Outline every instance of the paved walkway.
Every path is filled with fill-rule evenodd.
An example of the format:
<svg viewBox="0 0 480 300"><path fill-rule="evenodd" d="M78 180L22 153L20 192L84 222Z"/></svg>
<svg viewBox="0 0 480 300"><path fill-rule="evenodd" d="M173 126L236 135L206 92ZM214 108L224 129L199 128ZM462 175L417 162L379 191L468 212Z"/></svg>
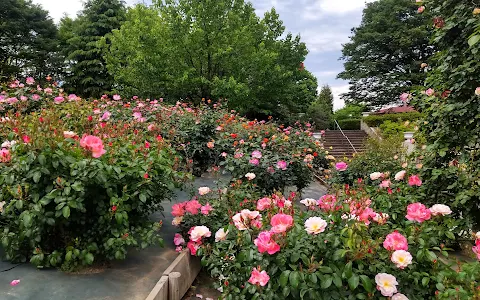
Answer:
<svg viewBox="0 0 480 300"><path fill-rule="evenodd" d="M165 248L151 247L140 251L132 250L128 253L127 260L112 262L110 266L103 268L91 268L80 274L68 274L54 269L48 270L39 270L28 263L19 266L9 271L0 273L0 300L7 300L144 300L161 276L163 272L177 256L172 242L176 228L171 225L171 207L173 203L190 199L186 192L178 191L176 199L171 203L166 201L164 215L160 213L153 214L152 219L156 221L162 220L164 225L161 231L165 242ZM302 197L318 198L325 193L325 189L318 183L314 183L303 192ZM193 185L197 188L203 186L216 187L212 178L198 178ZM0 271L10 268L14 266L8 262L0 262ZM12 287L9 283L15 279L21 279L20 284Z"/></svg>

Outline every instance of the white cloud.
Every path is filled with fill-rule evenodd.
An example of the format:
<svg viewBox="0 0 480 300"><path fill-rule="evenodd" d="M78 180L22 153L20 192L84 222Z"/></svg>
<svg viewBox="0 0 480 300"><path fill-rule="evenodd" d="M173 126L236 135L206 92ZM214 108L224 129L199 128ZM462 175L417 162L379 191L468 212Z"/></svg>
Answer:
<svg viewBox="0 0 480 300"><path fill-rule="evenodd" d="M318 79L327 77L328 78L334 77L341 72L343 71L339 70L329 70L331 71L327 71L313 72L313 75Z"/></svg>
<svg viewBox="0 0 480 300"><path fill-rule="evenodd" d="M340 95L349 91L349 85L347 84L345 85L337 86L333 86L331 87L333 95L334 95L334 111L335 111L344 107L345 105L345 101L340 98Z"/></svg>
<svg viewBox="0 0 480 300"><path fill-rule="evenodd" d="M301 35L302 39L306 44L309 51L313 53L318 52L334 51L342 49L342 44L347 43L349 40L348 34L343 34L337 31L333 28L328 31L328 29L319 28L317 29L308 29L304 31Z"/></svg>
<svg viewBox="0 0 480 300"><path fill-rule="evenodd" d="M50 15L57 24L64 14L65 14L71 17L75 17L78 12L82 10L84 1L80 0L33 0L33 3L41 5L44 9L48 11ZM127 5L131 5L144 1L138 0L127 0L126 3ZM144 2L150 2L149 0Z"/></svg>
<svg viewBox="0 0 480 300"><path fill-rule="evenodd" d="M311 5L306 6L305 12L303 16L304 20L317 20L322 18L328 15L341 15L362 10L367 3L373 2L377 0L315 0Z"/></svg>

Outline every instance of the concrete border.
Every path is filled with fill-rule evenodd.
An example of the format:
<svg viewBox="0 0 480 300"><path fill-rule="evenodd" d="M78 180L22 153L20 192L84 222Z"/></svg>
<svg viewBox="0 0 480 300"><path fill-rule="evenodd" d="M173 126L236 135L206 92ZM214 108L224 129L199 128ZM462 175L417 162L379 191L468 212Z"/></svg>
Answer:
<svg viewBox="0 0 480 300"><path fill-rule="evenodd" d="M164 272L162 276L148 296L145 300L180 300L185 294L188 291L201 269L200 260L196 257L191 255L189 249L185 249L180 252L178 256Z"/></svg>

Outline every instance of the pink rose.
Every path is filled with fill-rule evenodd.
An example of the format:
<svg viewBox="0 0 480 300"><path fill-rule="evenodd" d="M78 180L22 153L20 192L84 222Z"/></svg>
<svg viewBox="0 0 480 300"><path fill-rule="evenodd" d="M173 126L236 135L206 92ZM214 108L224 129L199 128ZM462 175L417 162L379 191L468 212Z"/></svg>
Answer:
<svg viewBox="0 0 480 300"><path fill-rule="evenodd" d="M248 282L255 285L265 286L268 282L270 278L266 272L267 271L263 271L259 272L257 268L254 268L252 271L250 279L249 278Z"/></svg>
<svg viewBox="0 0 480 300"><path fill-rule="evenodd" d="M337 171L343 171L347 170L348 166L345 162L340 162L336 163L335 167Z"/></svg>
<svg viewBox="0 0 480 300"><path fill-rule="evenodd" d="M327 212L329 212L340 209L342 207L339 205L337 205L337 201L336 196L331 194L328 194L323 196L318 200L317 205L323 210Z"/></svg>
<svg viewBox="0 0 480 300"><path fill-rule="evenodd" d="M191 255L194 255L195 256L197 251L200 247L201 243L196 243L192 241L190 241L187 243L187 247L190 251Z"/></svg>
<svg viewBox="0 0 480 300"><path fill-rule="evenodd" d="M386 188L390 187L391 183L391 181L389 180L383 180L380 184L379 186L382 188Z"/></svg>
<svg viewBox="0 0 480 300"><path fill-rule="evenodd" d="M17 280L12 280L10 284L11 286L15 286L19 284L20 282L20 280L16 279Z"/></svg>
<svg viewBox="0 0 480 300"><path fill-rule="evenodd" d="M192 227L189 233L190 233L190 240L194 242L200 242L202 238L211 236L211 232L208 227L204 226L194 226L196 227Z"/></svg>
<svg viewBox="0 0 480 300"><path fill-rule="evenodd" d="M172 206L172 210L171 214L175 217L180 217L184 215L185 213L185 203L177 203Z"/></svg>
<svg viewBox="0 0 480 300"><path fill-rule="evenodd" d="M383 247L387 250L391 251L402 250L408 250L408 243L406 237L396 231L393 232L387 235L383 243Z"/></svg>
<svg viewBox="0 0 480 300"><path fill-rule="evenodd" d="M254 151L253 151L251 155L253 157L251 158L255 158L259 159L262 158L262 153L260 151L256 150Z"/></svg>
<svg viewBox="0 0 480 300"><path fill-rule="evenodd" d="M410 94L408 93L402 93L400 96L400 100L403 102L407 102L410 97Z"/></svg>
<svg viewBox="0 0 480 300"><path fill-rule="evenodd" d="M251 164L255 166L258 166L259 162L260 161L256 158L252 158L254 159L250 159L249 162Z"/></svg>
<svg viewBox="0 0 480 300"><path fill-rule="evenodd" d="M28 77L26 78L26 82L29 86L30 85L34 84L35 81L33 77Z"/></svg>
<svg viewBox="0 0 480 300"><path fill-rule="evenodd" d="M54 98L54 102L55 104L59 104L63 102L64 102L64 97L60 96L58 96Z"/></svg>
<svg viewBox="0 0 480 300"><path fill-rule="evenodd" d="M208 215L212 210L213 212L213 210L212 206L208 203L206 205L202 206L200 210L203 215Z"/></svg>
<svg viewBox="0 0 480 300"><path fill-rule="evenodd" d="M185 242L184 238L178 233L176 233L174 237L174 242L175 246L179 246L184 244Z"/></svg>
<svg viewBox="0 0 480 300"><path fill-rule="evenodd" d="M422 182L418 175L413 175L409 177L409 178L408 184L411 186L418 186L418 187L422 185Z"/></svg>
<svg viewBox="0 0 480 300"><path fill-rule="evenodd" d="M478 260L480 260L480 239L477 239L475 243L475 245L476 246L472 247L472 251L476 254Z"/></svg>
<svg viewBox="0 0 480 300"><path fill-rule="evenodd" d="M121 100L121 96L117 94L113 95L113 100L117 100L115 101Z"/></svg>
<svg viewBox="0 0 480 300"><path fill-rule="evenodd" d="M427 96L432 96L433 95L435 91L432 89L430 88L426 90L425 93Z"/></svg>
<svg viewBox="0 0 480 300"><path fill-rule="evenodd" d="M396 173L395 178L396 181L400 181L403 180L406 174L406 171L405 170L401 170L403 171L398 171L400 172Z"/></svg>
<svg viewBox="0 0 480 300"><path fill-rule="evenodd" d="M407 207L407 213L406 218L411 221L416 221L420 223L424 221L429 220L431 217L431 213L429 209L424 205L420 203L412 203L414 204L409 204Z"/></svg>
<svg viewBox="0 0 480 300"><path fill-rule="evenodd" d="M101 139L98 137L90 135L84 135L80 141L80 146L92 152L92 156L95 158L99 158L100 157L107 152L104 149L104 147Z"/></svg>
<svg viewBox="0 0 480 300"><path fill-rule="evenodd" d="M9 150L5 148L2 148L0 151L0 162L1 162L5 163L10 161L11 159L11 155Z"/></svg>
<svg viewBox="0 0 480 300"><path fill-rule="evenodd" d="M276 233L281 233L286 232L289 228L293 226L293 220L292 216L285 214L275 214L271 219L270 223L272 227L271 232Z"/></svg>
<svg viewBox="0 0 480 300"><path fill-rule="evenodd" d="M277 169L286 170L287 168L287 162L285 161L278 161L276 165Z"/></svg>
<svg viewBox="0 0 480 300"><path fill-rule="evenodd" d="M262 211L266 209L270 208L271 204L272 204L272 200L270 198L266 197L262 198L257 201L257 209L261 211Z"/></svg>
<svg viewBox="0 0 480 300"><path fill-rule="evenodd" d="M425 9L425 6L420 6L417 11L419 12L417 13L423 13Z"/></svg>
<svg viewBox="0 0 480 300"><path fill-rule="evenodd" d="M101 120L102 120L106 121L110 119L111 113L109 111L105 111L101 118Z"/></svg>
<svg viewBox="0 0 480 300"><path fill-rule="evenodd" d="M202 206L199 202L198 200L190 200L192 201L188 201L185 206L185 210L191 214L194 215L198 214L198 211Z"/></svg>
<svg viewBox="0 0 480 300"><path fill-rule="evenodd" d="M254 244L258 247L258 251L261 253L267 252L268 254L272 255L279 251L280 251L280 246L272 239L272 235L273 233L266 231L264 231L259 234L259 236L254 240Z"/></svg>

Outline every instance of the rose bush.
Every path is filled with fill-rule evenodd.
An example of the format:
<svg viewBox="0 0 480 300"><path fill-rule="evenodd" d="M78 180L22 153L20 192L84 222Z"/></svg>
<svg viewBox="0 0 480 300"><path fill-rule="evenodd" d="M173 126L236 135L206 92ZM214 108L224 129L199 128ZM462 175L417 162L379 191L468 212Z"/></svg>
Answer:
<svg viewBox="0 0 480 300"><path fill-rule="evenodd" d="M448 299L456 288L457 295L465 295L471 298L478 296L478 278L473 278L480 270L480 263L464 264L460 273L452 271L448 253L455 237L451 230L458 225L449 207L442 205L428 207L421 203L421 196L410 197L418 193L420 178L409 170L395 174L387 172L372 175L372 185L362 181L341 189L334 195L327 195L317 199L302 199L303 209L293 204L298 198L293 194L286 200L280 193L262 197L254 193L255 187L249 182L225 191L219 196L212 194L208 199L201 195L195 198L199 207L209 204L215 208L212 215L183 213L179 224L182 234L182 244L187 246L191 253L200 257L203 265L216 280L216 287L222 291L224 299L381 299L387 297L394 299ZM239 205L233 205L239 201L225 201L225 195L249 191L238 198L249 197ZM211 233L193 241L192 233L200 223ZM383 187L379 186L385 181L390 182Z"/></svg>
<svg viewBox="0 0 480 300"><path fill-rule="evenodd" d="M132 117L128 120L117 119L105 112L109 101L88 102L78 98L59 100L62 91L52 89L53 98L44 98L40 110L10 109L0 123L0 137L2 153L0 164L0 196L2 223L0 238L8 260L15 261L29 261L38 267L61 267L69 270L101 260L124 259L130 247L144 248L149 245L162 243L159 233L161 223L150 221L148 217L153 212L162 210L161 202L171 198L175 189L185 177L178 170L178 157L173 149L162 139L158 139L155 133L147 130L147 124L139 122Z"/></svg>

